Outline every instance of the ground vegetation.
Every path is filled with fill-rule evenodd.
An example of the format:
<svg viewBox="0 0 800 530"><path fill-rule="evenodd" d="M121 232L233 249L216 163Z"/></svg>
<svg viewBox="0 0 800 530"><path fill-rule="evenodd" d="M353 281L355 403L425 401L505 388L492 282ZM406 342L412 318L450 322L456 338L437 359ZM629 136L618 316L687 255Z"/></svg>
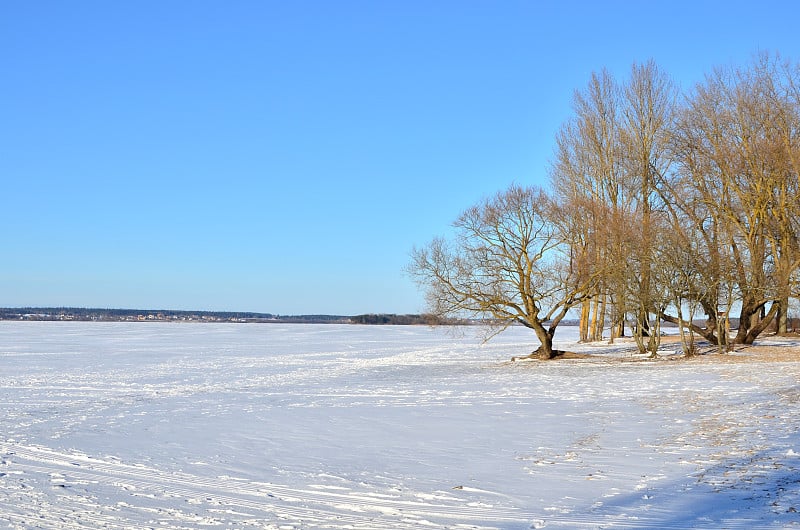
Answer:
<svg viewBox="0 0 800 530"><path fill-rule="evenodd" d="M776 54L761 53L743 67L717 68L691 89L681 93L671 78L652 61L633 65L626 79L618 82L606 69L592 74L586 87L573 95L573 115L558 132L548 189L514 186L466 210L456 222L453 238L439 238L413 252L409 270L426 292L431 314L442 318L462 315L491 317L501 327L516 323L532 328L542 345L538 353L547 358L557 355L551 345L557 325L572 311L578 315L581 341L601 340L606 330L611 341L631 330L640 353L655 355L660 346L661 322L678 325L685 354L696 352L696 335L726 352L735 344L750 344L767 329L787 333L792 303L800 294L800 89L800 67Z"/></svg>

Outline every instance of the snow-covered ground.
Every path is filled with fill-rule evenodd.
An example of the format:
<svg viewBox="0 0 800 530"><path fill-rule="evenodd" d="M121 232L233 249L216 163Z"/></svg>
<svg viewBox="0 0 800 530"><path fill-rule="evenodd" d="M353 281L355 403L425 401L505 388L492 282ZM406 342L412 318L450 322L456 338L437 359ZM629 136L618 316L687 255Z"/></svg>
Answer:
<svg viewBox="0 0 800 530"><path fill-rule="evenodd" d="M377 327L326 325L101 324L0 322L0 526L14 528L376 528L800 528L800 361L771 363L683 361L623 362L631 346L574 345L574 330L562 329L557 346L599 354L596 358L547 362L507 362L534 349L532 332L514 328L485 345L469 328L462 337L426 327Z"/></svg>

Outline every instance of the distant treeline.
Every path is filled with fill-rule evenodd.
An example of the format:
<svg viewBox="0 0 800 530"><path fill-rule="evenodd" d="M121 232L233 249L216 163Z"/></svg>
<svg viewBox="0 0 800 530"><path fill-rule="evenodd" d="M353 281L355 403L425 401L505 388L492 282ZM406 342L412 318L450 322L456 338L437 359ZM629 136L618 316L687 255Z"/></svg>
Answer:
<svg viewBox="0 0 800 530"><path fill-rule="evenodd" d="M110 308L35 307L34 307L0 308L0 320L55 321L135 322L219 322L262 323L342 323L374 325L432 325L447 324L451 325L470 324L474 322L454 319L444 319L428 314L365 314L352 316L316 314L308 315L279 315L268 313L171 310L118 309Z"/></svg>
<svg viewBox="0 0 800 530"><path fill-rule="evenodd" d="M356 324L379 325L428 325L451 324L458 324L462 322L452 320L444 320L431 314L408 314L404 315L390 314L364 314L350 317L350 322Z"/></svg>
<svg viewBox="0 0 800 530"><path fill-rule="evenodd" d="M268 313L242 312L193 311L183 310L155 310L100 308L42 307L26 307L22 308L0 308L0 320L75 321L178 321L201 322L253 322L276 323L348 323L350 317L338 315L293 315L287 316Z"/></svg>

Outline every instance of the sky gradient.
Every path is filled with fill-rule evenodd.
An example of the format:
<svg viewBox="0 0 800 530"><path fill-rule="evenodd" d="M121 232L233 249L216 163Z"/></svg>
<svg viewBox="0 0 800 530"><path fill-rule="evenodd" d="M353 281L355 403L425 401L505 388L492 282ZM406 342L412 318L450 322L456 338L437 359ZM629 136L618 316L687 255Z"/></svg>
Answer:
<svg viewBox="0 0 800 530"><path fill-rule="evenodd" d="M785 58L800 62L799 8L795 2L693 2L353 1L9 1L0 4L0 171L2 208L0 306L59 306L253 311L286 314L414 313L424 311L423 296L404 271L411 248L446 232L461 210L512 183L545 185L557 130L570 115L573 92L586 86L591 72L605 68L622 80L633 63L653 59L686 91L715 66L744 65L759 51L779 52Z"/></svg>

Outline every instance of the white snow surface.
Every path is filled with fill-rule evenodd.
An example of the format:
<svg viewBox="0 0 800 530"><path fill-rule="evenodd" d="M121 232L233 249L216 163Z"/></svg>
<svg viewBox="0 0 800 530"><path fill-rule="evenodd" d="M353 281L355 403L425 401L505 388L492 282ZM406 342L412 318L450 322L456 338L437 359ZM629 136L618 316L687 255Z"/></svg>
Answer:
<svg viewBox="0 0 800 530"><path fill-rule="evenodd" d="M0 322L0 527L59 529L95 528L268 529L339 528L369 529L466 528L800 528L800 362L748 363L668 362L621 362L619 357L631 357L631 346L576 345L574 329L562 328L556 346L597 354L592 359L508 362L536 348L532 332L514 327L486 344L468 327L461 336L443 328L339 325Z"/></svg>

